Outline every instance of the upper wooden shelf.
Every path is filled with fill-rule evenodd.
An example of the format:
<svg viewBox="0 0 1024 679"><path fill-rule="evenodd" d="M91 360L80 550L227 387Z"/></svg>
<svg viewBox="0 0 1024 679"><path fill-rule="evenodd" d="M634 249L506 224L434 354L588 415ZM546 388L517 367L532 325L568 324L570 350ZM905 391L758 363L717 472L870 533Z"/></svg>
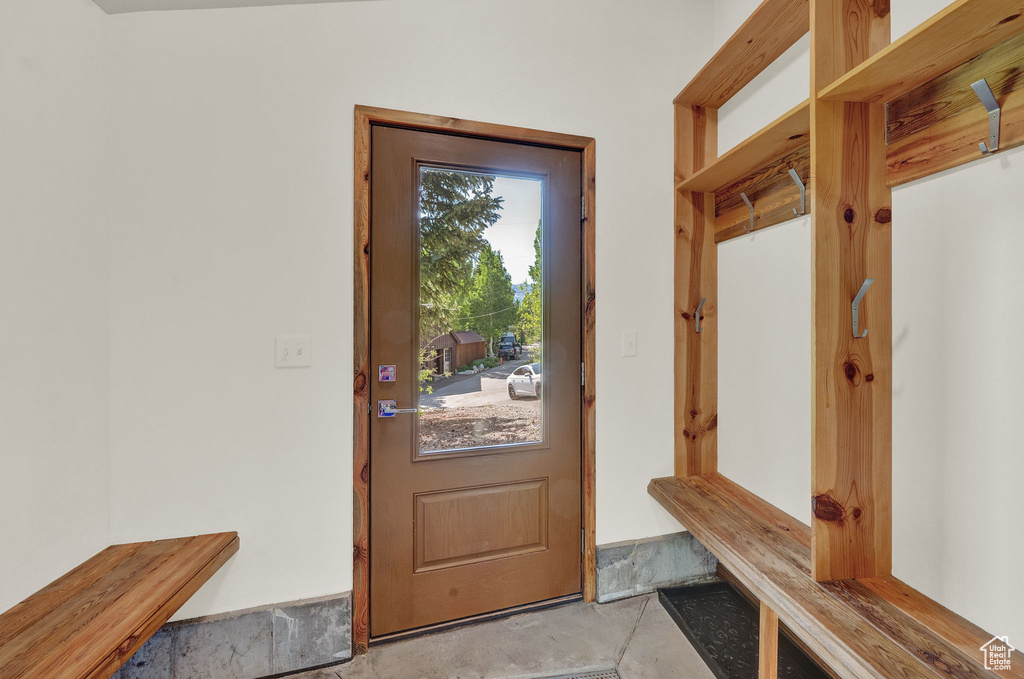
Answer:
<svg viewBox="0 0 1024 679"><path fill-rule="evenodd" d="M741 26L673 101L677 104L718 109L805 34L809 31L809 0L764 0Z"/></svg>
<svg viewBox="0 0 1024 679"><path fill-rule="evenodd" d="M103 679L112 675L139 648L239 549L238 533L231 532L176 539L111 546L1 615L0 620L0 675L5 679Z"/></svg>
<svg viewBox="0 0 1024 679"><path fill-rule="evenodd" d="M1011 672L995 673L984 669L980 647L993 636L892 577L815 583L810 574L811 528L717 473L680 479L672 477L652 479L647 491L697 538L750 592L774 610L791 631L840 677L887 679L1024 677L1024 654L1014 653Z"/></svg>
<svg viewBox="0 0 1024 679"><path fill-rule="evenodd" d="M802 146L809 144L810 112L810 101L806 100L704 168L678 183L676 189L681 191L712 192L731 184Z"/></svg>
<svg viewBox="0 0 1024 679"><path fill-rule="evenodd" d="M958 0L851 70L818 93L820 99L866 102L887 102L971 59L1001 42L1024 30L1024 0Z"/></svg>

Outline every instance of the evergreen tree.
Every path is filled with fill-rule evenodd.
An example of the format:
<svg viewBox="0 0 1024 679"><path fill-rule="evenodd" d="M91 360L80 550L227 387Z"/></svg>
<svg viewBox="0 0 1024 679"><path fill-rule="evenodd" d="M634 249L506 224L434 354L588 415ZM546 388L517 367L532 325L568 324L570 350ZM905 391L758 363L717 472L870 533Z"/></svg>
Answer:
<svg viewBox="0 0 1024 679"><path fill-rule="evenodd" d="M487 340L490 355L494 354L494 341L511 328L515 324L519 311L510 275L505 268L501 254L493 250L489 244L485 244L473 273L463 318L457 322L466 329L476 331Z"/></svg>
<svg viewBox="0 0 1024 679"><path fill-rule="evenodd" d="M482 234L501 217L502 198L492 195L494 176L425 168L420 176L420 332L424 340L432 339L438 330L446 332L464 304L474 266L487 243Z"/></svg>
<svg viewBox="0 0 1024 679"><path fill-rule="evenodd" d="M518 325L521 331L523 345L541 341L542 325L542 282L541 225L539 221L534 240L535 260L528 270L531 281L530 289L525 295L520 307L520 314Z"/></svg>

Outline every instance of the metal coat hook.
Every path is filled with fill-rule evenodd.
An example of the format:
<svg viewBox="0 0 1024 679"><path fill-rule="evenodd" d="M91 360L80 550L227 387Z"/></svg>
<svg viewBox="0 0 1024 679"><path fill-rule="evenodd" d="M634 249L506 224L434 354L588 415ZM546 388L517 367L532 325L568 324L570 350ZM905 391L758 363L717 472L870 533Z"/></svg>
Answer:
<svg viewBox="0 0 1024 679"><path fill-rule="evenodd" d="M875 279L870 278L866 278L859 290L851 305L852 323L852 330L854 338L865 338L868 334L867 328L859 335L859 307L862 300Z"/></svg>
<svg viewBox="0 0 1024 679"><path fill-rule="evenodd" d="M983 155L989 155L999 149L999 145L1001 108L996 100L987 80L983 78L970 85L988 113L989 127L989 140L987 144L983 142L979 143L979 147Z"/></svg>
<svg viewBox="0 0 1024 679"><path fill-rule="evenodd" d="M796 216L800 216L806 214L806 187L804 183L800 178L796 170L791 168L788 173L799 188L800 194L800 208L798 212L796 208L793 208L793 211Z"/></svg>
<svg viewBox="0 0 1024 679"><path fill-rule="evenodd" d="M750 200L747 196L745 192L741 192L740 195L742 199L749 208L750 217L749 228L744 232L751 233L754 231L754 227L755 217L754 208Z"/></svg>
<svg viewBox="0 0 1024 679"><path fill-rule="evenodd" d="M706 298L702 297L696 309L694 316L696 327L696 333L702 333L701 322L701 311L706 301Z"/></svg>

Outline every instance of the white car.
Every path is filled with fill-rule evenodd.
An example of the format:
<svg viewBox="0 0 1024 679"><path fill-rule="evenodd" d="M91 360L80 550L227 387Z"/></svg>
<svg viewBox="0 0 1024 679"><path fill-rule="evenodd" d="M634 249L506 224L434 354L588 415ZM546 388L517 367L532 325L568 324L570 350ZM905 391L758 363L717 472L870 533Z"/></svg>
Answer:
<svg viewBox="0 0 1024 679"><path fill-rule="evenodd" d="M519 367L506 379L507 389L510 398L514 400L522 396L541 398L541 363L533 363Z"/></svg>

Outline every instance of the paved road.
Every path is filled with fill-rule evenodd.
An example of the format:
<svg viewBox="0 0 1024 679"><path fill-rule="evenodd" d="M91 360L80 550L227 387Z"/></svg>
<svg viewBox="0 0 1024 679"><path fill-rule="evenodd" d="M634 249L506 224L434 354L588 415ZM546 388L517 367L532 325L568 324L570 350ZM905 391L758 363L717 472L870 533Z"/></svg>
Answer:
<svg viewBox="0 0 1024 679"><path fill-rule="evenodd" d="M433 393L420 395L419 403L422 408L450 408L471 407L509 402L505 379L516 369L529 361L525 356L519 360L507 361L503 364L475 375L462 378L434 388Z"/></svg>

